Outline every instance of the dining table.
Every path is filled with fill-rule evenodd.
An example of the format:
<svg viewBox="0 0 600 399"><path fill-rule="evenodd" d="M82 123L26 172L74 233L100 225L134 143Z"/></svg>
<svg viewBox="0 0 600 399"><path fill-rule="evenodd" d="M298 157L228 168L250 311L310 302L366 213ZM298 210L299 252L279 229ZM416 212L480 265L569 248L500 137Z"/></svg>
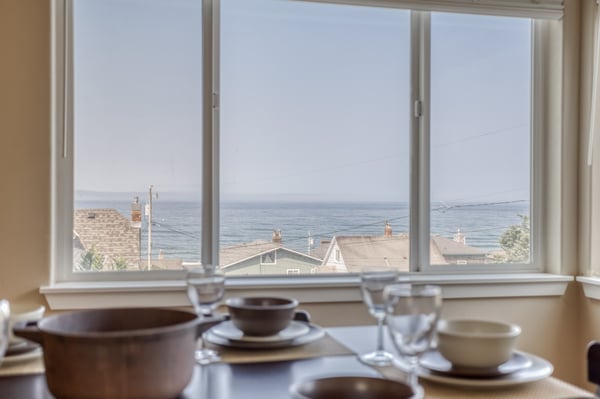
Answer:
<svg viewBox="0 0 600 399"><path fill-rule="evenodd" d="M220 352L221 361L207 365L196 365L190 382L178 399L248 399L291 398L290 387L299 382L327 376L363 376L398 379L403 379L403 372L394 366L372 367L361 362L356 355L373 350L376 334L375 326L352 326L320 328L323 333L315 341L301 345L272 349L254 349L226 347L207 343ZM427 399L551 399L594 398L592 393L549 375L534 381L506 384L480 384L476 386L440 383L426 378L419 378ZM54 398L48 390L44 375L43 356L19 364L5 364L0 367L0 398L37 399L50 399ZM392 351L390 339L386 336L386 348Z"/></svg>

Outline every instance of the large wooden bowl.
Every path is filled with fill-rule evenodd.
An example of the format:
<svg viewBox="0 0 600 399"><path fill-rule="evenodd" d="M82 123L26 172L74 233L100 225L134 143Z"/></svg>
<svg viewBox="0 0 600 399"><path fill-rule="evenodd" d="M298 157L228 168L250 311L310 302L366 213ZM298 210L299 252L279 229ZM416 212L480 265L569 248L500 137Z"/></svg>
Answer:
<svg viewBox="0 0 600 399"><path fill-rule="evenodd" d="M38 322L36 326L15 330L16 335L38 342L43 346L47 382L50 392L59 399L173 399L182 392L191 379L195 362L194 353L197 337L205 330L216 324L216 320L201 322L195 314L183 311L153 308L128 308L124 309L103 309L71 312L49 316Z"/></svg>

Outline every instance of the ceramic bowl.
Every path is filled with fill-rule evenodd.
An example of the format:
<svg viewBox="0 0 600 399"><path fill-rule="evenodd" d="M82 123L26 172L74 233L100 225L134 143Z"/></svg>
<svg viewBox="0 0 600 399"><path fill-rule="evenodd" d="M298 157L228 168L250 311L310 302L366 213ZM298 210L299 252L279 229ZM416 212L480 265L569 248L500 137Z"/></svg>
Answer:
<svg viewBox="0 0 600 399"><path fill-rule="evenodd" d="M413 391L409 386L399 381L370 377L356 376L341 376L339 377L327 377L310 380L294 384L290 388L290 393L293 399L323 399L342 398L365 399L407 399L413 397Z"/></svg>
<svg viewBox="0 0 600 399"><path fill-rule="evenodd" d="M456 366L475 368L489 368L496 367L510 359L514 351L517 339L521 332L521 328L514 324L494 321L478 320L441 320L438 324L438 349L442 356Z"/></svg>
<svg viewBox="0 0 600 399"><path fill-rule="evenodd" d="M232 323L246 335L253 336L270 336L278 333L289 325L293 318L295 310L298 305L298 301L294 299L281 297L237 297L227 299L226 303Z"/></svg>

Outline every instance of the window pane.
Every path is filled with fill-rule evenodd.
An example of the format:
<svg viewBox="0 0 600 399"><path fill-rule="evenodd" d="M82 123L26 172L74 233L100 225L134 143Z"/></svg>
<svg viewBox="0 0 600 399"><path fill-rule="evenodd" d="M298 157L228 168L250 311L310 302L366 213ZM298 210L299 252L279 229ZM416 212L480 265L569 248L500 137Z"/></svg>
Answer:
<svg viewBox="0 0 600 399"><path fill-rule="evenodd" d="M431 264L510 263L530 263L529 228L531 181L531 74L532 65L531 21L527 19L438 13L433 13L431 19Z"/></svg>
<svg viewBox="0 0 600 399"><path fill-rule="evenodd" d="M388 264L408 270L409 82L409 12L404 10L268 0L222 0L221 12L221 239L220 264L229 275L266 274L300 274L357 271L361 266ZM268 267L261 265L261 253L276 252L276 262ZM384 241L384 227L387 220L394 235Z"/></svg>
<svg viewBox="0 0 600 399"><path fill-rule="evenodd" d="M75 208L74 231L74 270L126 270L180 268L183 262L199 261L201 219L200 204L202 136L202 41L202 4L195 0L74 0L74 168Z"/></svg>

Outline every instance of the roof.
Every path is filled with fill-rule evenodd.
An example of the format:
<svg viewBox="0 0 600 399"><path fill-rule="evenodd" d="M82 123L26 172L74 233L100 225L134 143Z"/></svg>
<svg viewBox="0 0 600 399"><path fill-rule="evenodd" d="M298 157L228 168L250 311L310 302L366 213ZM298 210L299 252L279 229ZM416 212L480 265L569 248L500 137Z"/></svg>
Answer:
<svg viewBox="0 0 600 399"><path fill-rule="evenodd" d="M410 242L408 233L403 233L390 236L338 236L333 239L327 254L324 258L326 262L332 249L337 245L340 250L344 264L348 272L357 273L366 267L386 265L404 271L409 271ZM484 256L485 252L444 237L435 235L430 242L430 260L432 264L447 264L446 256Z"/></svg>
<svg viewBox="0 0 600 399"><path fill-rule="evenodd" d="M74 228L75 240L79 242L83 250L89 250L93 248L100 254L113 259L123 258L129 262L138 265L140 254L140 242L139 229L131 227L130 221L116 210L109 208L100 208L98 209L76 209L74 213Z"/></svg>
<svg viewBox="0 0 600 399"><path fill-rule="evenodd" d="M311 249L310 256L323 260L325 257L327 253L327 251L331 242L331 240L322 240L316 248Z"/></svg>
<svg viewBox="0 0 600 399"><path fill-rule="evenodd" d="M473 247L457 242L452 239L447 238L439 235L433 235L431 238L443 256L481 256L485 255L485 252L477 248Z"/></svg>
<svg viewBox="0 0 600 399"><path fill-rule="evenodd" d="M341 252L347 271L358 273L364 267L387 265L400 270L409 271L409 243L408 234L400 234L389 237L383 236L337 236L333 238L331 249L336 243Z"/></svg>
<svg viewBox="0 0 600 399"><path fill-rule="evenodd" d="M283 247L281 242L274 242L259 240L257 240L252 242L239 244L221 248L219 254L221 267L224 268L236 264L240 262L272 251L276 249L282 250L296 254L319 261L322 260L321 259L287 248Z"/></svg>

